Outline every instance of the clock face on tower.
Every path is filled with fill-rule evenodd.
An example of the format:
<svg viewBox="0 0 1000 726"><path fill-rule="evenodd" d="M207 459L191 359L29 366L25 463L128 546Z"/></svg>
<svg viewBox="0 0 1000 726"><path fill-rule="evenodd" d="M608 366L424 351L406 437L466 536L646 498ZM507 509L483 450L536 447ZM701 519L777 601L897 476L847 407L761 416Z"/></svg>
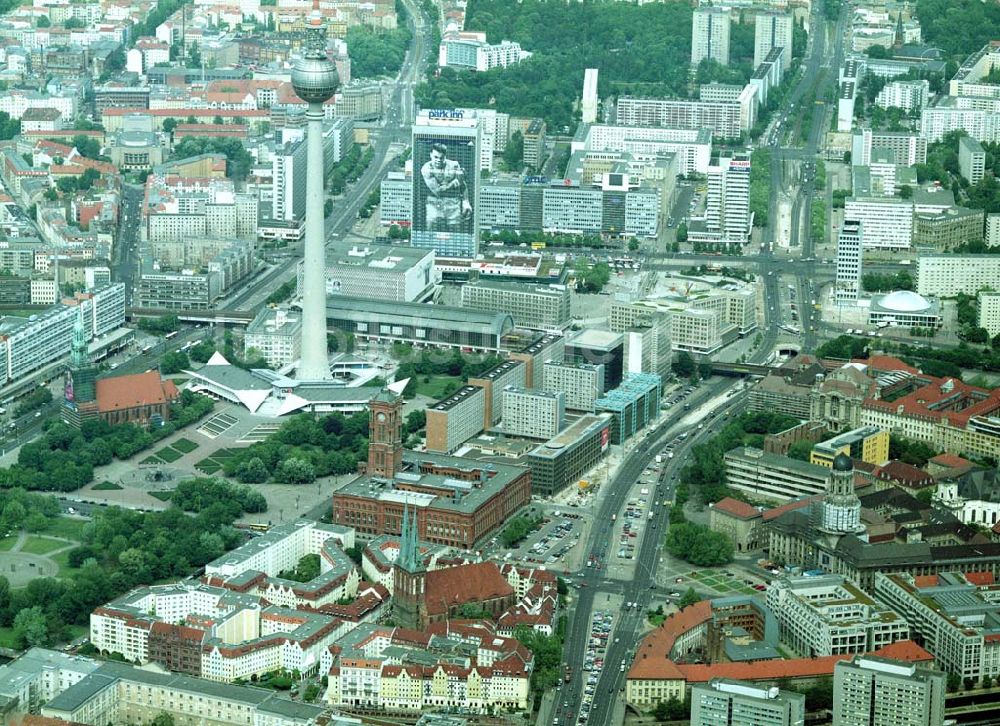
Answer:
<svg viewBox="0 0 1000 726"><path fill-rule="evenodd" d="M376 417L377 421L383 424L386 420L386 414L383 412L379 412Z"/></svg>

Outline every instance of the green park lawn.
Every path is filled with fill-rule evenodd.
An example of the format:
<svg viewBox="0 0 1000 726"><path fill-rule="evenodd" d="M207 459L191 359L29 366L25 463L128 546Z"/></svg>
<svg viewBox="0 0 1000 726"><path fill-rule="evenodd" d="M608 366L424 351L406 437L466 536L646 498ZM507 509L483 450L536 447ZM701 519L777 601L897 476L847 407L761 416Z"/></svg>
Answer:
<svg viewBox="0 0 1000 726"><path fill-rule="evenodd" d="M175 449L168 446L163 448L156 452L155 456L167 463L173 463L182 457L183 453Z"/></svg>
<svg viewBox="0 0 1000 726"><path fill-rule="evenodd" d="M10 536L0 539L0 551L10 551L17 542L18 537L15 533L15 535Z"/></svg>
<svg viewBox="0 0 1000 726"><path fill-rule="evenodd" d="M423 375L417 378L416 391L417 395L423 395L436 400L442 398L446 395L446 389L449 385L454 389L456 385L461 387L461 380L452 376L428 376L429 380L425 384Z"/></svg>
<svg viewBox="0 0 1000 726"><path fill-rule="evenodd" d="M68 543L61 540L57 540L46 537L42 537L30 535L26 540L20 551L29 554L44 555L54 550L66 547Z"/></svg>
<svg viewBox="0 0 1000 726"><path fill-rule="evenodd" d="M47 520L47 526L39 533L41 534L81 541L83 536L83 531L88 522L81 519L76 519L69 517L56 517Z"/></svg>
<svg viewBox="0 0 1000 726"><path fill-rule="evenodd" d="M175 449L185 454L190 453L198 448L198 444L185 438L178 438L171 446Z"/></svg>
<svg viewBox="0 0 1000 726"><path fill-rule="evenodd" d="M92 489L95 491L101 491L120 490L124 487L116 483L106 480L105 480L95 485Z"/></svg>

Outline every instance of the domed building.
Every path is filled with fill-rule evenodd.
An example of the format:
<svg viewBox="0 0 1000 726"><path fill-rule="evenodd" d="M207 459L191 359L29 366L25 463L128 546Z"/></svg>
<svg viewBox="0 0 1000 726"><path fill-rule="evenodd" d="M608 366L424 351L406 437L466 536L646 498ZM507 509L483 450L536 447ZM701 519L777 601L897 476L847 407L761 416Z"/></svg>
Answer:
<svg viewBox="0 0 1000 726"><path fill-rule="evenodd" d="M869 314L869 324L873 325L909 327L940 328L943 323L939 302L927 298L912 291L899 290L872 298Z"/></svg>

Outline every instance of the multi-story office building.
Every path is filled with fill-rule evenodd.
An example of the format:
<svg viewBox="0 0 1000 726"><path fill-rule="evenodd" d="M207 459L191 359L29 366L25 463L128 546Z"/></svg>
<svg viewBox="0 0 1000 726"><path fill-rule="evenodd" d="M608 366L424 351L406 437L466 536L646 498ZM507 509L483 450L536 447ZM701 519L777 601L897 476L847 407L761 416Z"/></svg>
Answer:
<svg viewBox="0 0 1000 726"><path fill-rule="evenodd" d="M872 149L882 148L891 149L894 153L896 161L901 166L911 166L921 163L926 163L927 139L918 134L903 132L874 131L869 128L864 128L854 132L853 136L851 161L853 165L868 166L871 162Z"/></svg>
<svg viewBox="0 0 1000 726"><path fill-rule="evenodd" d="M862 225L859 221L851 219L845 219L838 237L836 268L835 302L839 305L851 305L857 302L861 289L861 284L863 257L863 232Z"/></svg>
<svg viewBox="0 0 1000 726"><path fill-rule="evenodd" d="M694 12L692 18L691 64L696 67L705 59L712 60L724 66L729 64L730 24L730 11L726 8L707 6L700 6Z"/></svg>
<svg viewBox="0 0 1000 726"><path fill-rule="evenodd" d="M919 250L930 249L941 251L948 251L966 243L983 241L984 221L984 210L953 206L941 211L916 211L914 215L912 245Z"/></svg>
<svg viewBox="0 0 1000 726"><path fill-rule="evenodd" d="M479 211L479 173L481 154L481 123L473 110L440 111L426 110L420 112L412 129L413 171L411 246L432 249L441 256L475 257L478 251Z"/></svg>
<svg viewBox="0 0 1000 726"><path fill-rule="evenodd" d="M761 497L781 502L826 492L830 478L830 469L783 456L768 454L761 450L749 447L739 447L726 453L724 457L727 485L756 498Z"/></svg>
<svg viewBox="0 0 1000 726"><path fill-rule="evenodd" d="M404 302L422 301L428 297L440 281L440 274L434 267L435 257L433 250L395 245L376 245L361 247L353 246L349 249L335 252L329 261L326 276L327 294ZM303 262L298 265L298 290L300 295L302 288Z"/></svg>
<svg viewBox="0 0 1000 726"><path fill-rule="evenodd" d="M755 22L754 67L759 67L767 58L773 48L783 48L782 67L786 71L791 67L793 38L793 26L794 20L792 11L762 13L755 15Z"/></svg>
<svg viewBox="0 0 1000 726"><path fill-rule="evenodd" d="M924 254L917 258L917 292L921 295L941 297L953 297L961 293L974 295L979 291L995 287L1000 271L1000 260L995 255L981 254Z"/></svg>
<svg viewBox="0 0 1000 726"><path fill-rule="evenodd" d="M502 312L482 312L446 306L342 296L329 296L327 303L327 319L329 328L349 333L359 340L398 342L425 346L470 349L474 351L501 351L503 337L513 331L514 325L510 316Z"/></svg>
<svg viewBox="0 0 1000 726"><path fill-rule="evenodd" d="M481 432L484 426L486 398L483 388L473 385L466 385L450 396L429 406L426 411L426 450L444 453L450 453L456 450L466 441Z"/></svg>
<svg viewBox="0 0 1000 726"><path fill-rule="evenodd" d="M907 249L911 246L913 223L913 201L898 198L852 197L845 201L845 219L857 220L861 225L863 232L863 245L865 249L881 249L898 250Z"/></svg>
<svg viewBox="0 0 1000 726"><path fill-rule="evenodd" d="M992 575L970 570L964 574L958 571L927 575L875 573L875 595L906 617L914 634L921 639L925 647L935 658L937 666L943 671L977 682L986 677L994 679L1000 674L1000 641L997 637L997 623L1000 616L1000 586L994 583Z"/></svg>
<svg viewBox="0 0 1000 726"><path fill-rule="evenodd" d="M541 285L525 283L479 280L462 285L461 298L463 307L479 310L502 310L510 313L518 326L538 330L560 330L568 326L571 319L569 288L564 285Z"/></svg>
<svg viewBox="0 0 1000 726"><path fill-rule="evenodd" d="M633 126L602 124L589 124L579 126L571 146L571 151L620 152L631 154L633 158L646 162L668 154L676 154L678 158L677 173L707 173L712 153L712 129L665 128L653 126Z"/></svg>
<svg viewBox="0 0 1000 726"><path fill-rule="evenodd" d="M604 377L601 391L609 391L617 387L622 382L624 363L624 339L620 333L588 329L579 332L567 340L564 353L566 362L572 364L602 365Z"/></svg>
<svg viewBox="0 0 1000 726"><path fill-rule="evenodd" d="M519 360L525 362L525 379L527 388L538 389L544 388L544 364L549 362L562 363L565 358L565 338L559 334L551 333L547 334L539 334L529 342L510 353L508 357L512 360Z"/></svg>
<svg viewBox="0 0 1000 726"><path fill-rule="evenodd" d="M716 352L737 337L735 328L727 324L719 311L710 309L701 309L692 307L673 311L671 317L671 337L674 350L709 355Z"/></svg>
<svg viewBox="0 0 1000 726"><path fill-rule="evenodd" d="M381 224L386 225L409 226L412 218L412 200L413 182L401 171L390 171L380 185L379 219Z"/></svg>
<svg viewBox="0 0 1000 726"><path fill-rule="evenodd" d="M691 690L691 726L796 726L805 722L805 695L794 691L786 691L733 680L717 678L706 684L695 684Z"/></svg>
<svg viewBox="0 0 1000 726"><path fill-rule="evenodd" d="M263 307L247 328L244 345L247 351L255 350L267 360L269 366L276 369L296 361L300 357L301 334L301 313L295 310L277 308ZM246 358L252 359L251 355Z"/></svg>
<svg viewBox="0 0 1000 726"><path fill-rule="evenodd" d="M752 219L749 208L749 192L751 165L749 156L744 153L731 157L722 157L717 165L709 167L708 174L705 224L709 233L719 235L722 241L729 242L745 243L749 236Z"/></svg>
<svg viewBox="0 0 1000 726"><path fill-rule="evenodd" d="M659 413L662 380L659 375L648 373L628 374L619 386L595 401L594 408L597 413L605 412L612 414L612 443L621 444L657 418Z"/></svg>
<svg viewBox="0 0 1000 726"><path fill-rule="evenodd" d="M740 138L741 134L750 129L741 127L741 107L739 103L731 102L707 102L679 99L645 98L623 96L619 98L616 107L616 123L625 126L657 126L698 130L704 128L711 128L713 136L724 139Z"/></svg>
<svg viewBox="0 0 1000 726"><path fill-rule="evenodd" d="M773 580L767 591L767 607L777 617L781 630L781 638L802 657L816 657L857 653L867 653L908 637L909 627L905 619L885 605L866 594L852 582L839 575L824 575L783 578Z"/></svg>
<svg viewBox="0 0 1000 726"><path fill-rule="evenodd" d="M593 411L595 401L604 393L604 366L581 363L546 362L543 366L544 374L541 389L552 392L563 392L565 396L565 405L567 409L582 411Z"/></svg>
<svg viewBox="0 0 1000 726"><path fill-rule="evenodd" d="M526 366L524 362L519 360L506 360L482 374L468 379L468 385L481 387L484 391L484 418L483 427L487 429L497 424L501 419L504 409L504 398L508 388L523 388L526 384Z"/></svg>
<svg viewBox="0 0 1000 726"><path fill-rule="evenodd" d="M192 273L190 269L159 269L158 264L147 259L143 261L135 292L135 304L140 307L174 310L204 310L213 307L217 299L231 291L255 270L257 264L252 245L245 242L234 242L207 262L203 272Z"/></svg>
<svg viewBox="0 0 1000 726"><path fill-rule="evenodd" d="M982 179L985 173L986 153L981 144L973 138L964 136L959 139L958 155L960 172L971 184L975 185Z"/></svg>
<svg viewBox="0 0 1000 726"><path fill-rule="evenodd" d="M504 390L503 401L502 430L506 435L548 440L556 437L565 424L565 394L560 391L534 391L523 388L509 387Z"/></svg>
<svg viewBox="0 0 1000 726"><path fill-rule="evenodd" d="M439 45L438 67L449 67L465 70L483 72L496 68L504 68L518 63L530 57L531 53L522 49L519 43L503 39L499 44L490 44L486 42L486 34L479 32L463 32L455 30L445 33Z"/></svg>
<svg viewBox="0 0 1000 726"><path fill-rule="evenodd" d="M937 726L945 722L946 673L871 655L866 655L839 662L834 666L833 709L833 726Z"/></svg>
<svg viewBox="0 0 1000 726"><path fill-rule="evenodd" d="M889 432L868 425L838 434L832 438L815 444L810 454L810 463L831 468L837 455L843 453L849 456L853 459L876 465L883 465L889 458Z"/></svg>
<svg viewBox="0 0 1000 726"><path fill-rule="evenodd" d="M991 338L1000 333L1000 293L988 292L981 292L978 297L977 326L987 330Z"/></svg>
<svg viewBox="0 0 1000 726"><path fill-rule="evenodd" d="M588 482L582 479L608 452L610 441L611 416L607 414L582 416L555 437L530 452L527 456L527 461L532 473L531 479L532 493L546 498L563 490L566 486L578 483L582 486L587 486Z"/></svg>

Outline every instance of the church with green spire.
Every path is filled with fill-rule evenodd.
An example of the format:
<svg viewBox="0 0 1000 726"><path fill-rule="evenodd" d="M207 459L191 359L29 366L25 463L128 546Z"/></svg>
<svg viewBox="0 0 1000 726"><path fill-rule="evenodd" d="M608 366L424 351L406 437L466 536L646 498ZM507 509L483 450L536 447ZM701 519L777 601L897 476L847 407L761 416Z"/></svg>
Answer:
<svg viewBox="0 0 1000 726"><path fill-rule="evenodd" d="M425 606L425 579L426 571L419 547L417 512L414 508L411 523L409 507L405 503L402 518L399 553L394 564L393 572L394 584L392 617L395 624L400 627L420 629L426 617Z"/></svg>
<svg viewBox="0 0 1000 726"><path fill-rule="evenodd" d="M74 324L73 331L70 365L65 377L63 418L67 423L79 427L85 419L97 417L96 389L97 369L90 360L88 349L88 339L83 307L79 306L77 313L77 318Z"/></svg>

